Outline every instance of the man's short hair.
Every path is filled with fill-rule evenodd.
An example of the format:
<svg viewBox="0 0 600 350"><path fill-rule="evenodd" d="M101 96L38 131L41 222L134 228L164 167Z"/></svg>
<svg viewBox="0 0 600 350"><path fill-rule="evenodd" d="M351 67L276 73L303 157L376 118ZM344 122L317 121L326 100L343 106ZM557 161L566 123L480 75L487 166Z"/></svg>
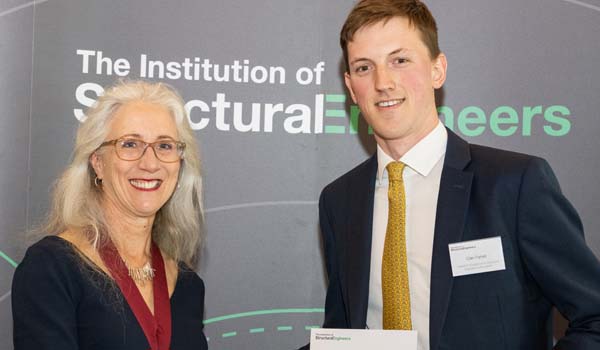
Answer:
<svg viewBox="0 0 600 350"><path fill-rule="evenodd" d="M351 42L355 33L362 28L382 21L386 22L395 17L403 17L408 19L410 25L414 26L420 33L422 41L426 46L432 59L437 58L440 53L437 31L437 26L434 18L425 4L418 0L361 0L353 8L347 18L342 28L340 35L340 44L343 51L344 58L347 72L349 71L348 52L347 47L349 42Z"/></svg>

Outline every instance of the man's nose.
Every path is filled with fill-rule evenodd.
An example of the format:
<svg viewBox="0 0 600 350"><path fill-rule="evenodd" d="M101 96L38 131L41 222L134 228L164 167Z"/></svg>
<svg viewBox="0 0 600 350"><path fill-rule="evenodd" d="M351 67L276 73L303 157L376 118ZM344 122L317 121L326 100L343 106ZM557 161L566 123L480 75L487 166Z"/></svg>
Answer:
<svg viewBox="0 0 600 350"><path fill-rule="evenodd" d="M384 67L378 67L375 71L375 87L378 91L382 91L391 90L395 88L395 83L392 75L387 67L383 66Z"/></svg>

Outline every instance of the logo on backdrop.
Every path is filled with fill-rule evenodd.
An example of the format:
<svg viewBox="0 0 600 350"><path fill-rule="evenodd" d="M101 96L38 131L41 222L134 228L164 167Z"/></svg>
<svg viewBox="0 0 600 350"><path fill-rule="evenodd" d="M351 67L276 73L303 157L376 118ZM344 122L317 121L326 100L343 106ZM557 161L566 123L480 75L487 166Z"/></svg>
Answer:
<svg viewBox="0 0 600 350"><path fill-rule="evenodd" d="M359 118L360 112L357 106L348 102L345 93L316 93L311 100L293 104L239 101L223 92L219 92L207 99L191 99L185 105L193 130L215 129L223 132L260 133L270 133L281 130L290 134L357 134L363 119ZM234 84L281 85L320 86L326 63L321 61L310 67L286 68L282 66L270 66L252 65L249 59L235 60L227 64L216 63L207 58L187 57L180 61L165 61L154 59L146 54L139 54L136 76L146 79L181 81L196 81ZM468 137L474 137L490 132L498 136L529 136L543 134L551 136L566 136L571 128L571 113L568 107L560 105L500 106L487 110L476 105L457 109L447 106L440 106L438 110L441 119L448 128ZM79 49L75 52L81 59L81 73L125 77L131 74L132 66L129 59L109 57L101 51ZM83 82L76 88L75 95L77 102L89 108L104 91L101 85L93 82ZM80 122L85 119L83 108L74 108L74 115ZM371 134L371 129L365 126Z"/></svg>

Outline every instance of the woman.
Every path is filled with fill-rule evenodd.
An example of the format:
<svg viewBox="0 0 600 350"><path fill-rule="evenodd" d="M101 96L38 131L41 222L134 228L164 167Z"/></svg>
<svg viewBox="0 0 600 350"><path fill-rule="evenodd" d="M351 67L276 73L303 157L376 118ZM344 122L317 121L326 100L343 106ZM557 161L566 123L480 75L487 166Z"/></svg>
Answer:
<svg viewBox="0 0 600 350"><path fill-rule="evenodd" d="M145 82L131 82L120 84L108 90L87 113L87 118L78 130L73 161L59 180L55 189L53 204L45 230L49 235L29 248L13 279L12 296L15 350L32 349L151 349L155 350L206 349L207 345L203 330L204 284L191 268L199 247L202 218L200 168L196 144L181 99L175 91L163 84L152 84Z"/></svg>

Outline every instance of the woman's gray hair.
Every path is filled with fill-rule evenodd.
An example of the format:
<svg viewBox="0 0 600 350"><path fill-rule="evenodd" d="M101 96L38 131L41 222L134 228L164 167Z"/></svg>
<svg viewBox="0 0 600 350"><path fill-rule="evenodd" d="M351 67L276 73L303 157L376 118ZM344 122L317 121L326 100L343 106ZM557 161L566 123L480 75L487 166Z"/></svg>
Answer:
<svg viewBox="0 0 600 350"><path fill-rule="evenodd" d="M181 162L178 183L171 197L157 213L152 230L152 238L164 253L174 260L192 266L203 238L202 179L200 169L199 153L193 131L190 126L182 99L176 91L167 84L138 81L120 82L107 90L86 113L86 119L79 127L72 161L55 185L52 205L44 229L47 234L58 234L67 230L76 230L84 233L89 241L96 249L106 241L108 229L101 206L101 189L95 186L96 174L90 163L90 157L105 139L109 131L109 124L116 111L123 105L133 101L141 101L162 106L169 110L176 124L179 140L186 144L184 158Z"/></svg>

